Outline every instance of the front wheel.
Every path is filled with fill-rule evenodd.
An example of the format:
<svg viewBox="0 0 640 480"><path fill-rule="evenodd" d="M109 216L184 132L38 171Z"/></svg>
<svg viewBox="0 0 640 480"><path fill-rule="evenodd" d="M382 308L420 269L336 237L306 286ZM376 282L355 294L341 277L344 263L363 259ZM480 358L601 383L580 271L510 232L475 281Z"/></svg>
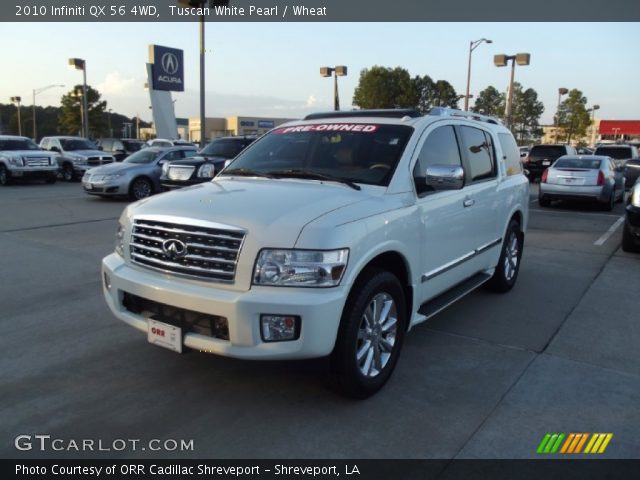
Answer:
<svg viewBox="0 0 640 480"><path fill-rule="evenodd" d="M153 193L153 189L151 184L149 180L145 178L141 177L134 180L130 188L129 195L131 199L136 200L140 200L144 198L148 197Z"/></svg>
<svg viewBox="0 0 640 480"><path fill-rule="evenodd" d="M489 289L496 292L503 293L512 289L516 282L520 267L524 237L517 221L511 220L507 229L502 248L499 260L494 273L490 280L486 284Z"/></svg>
<svg viewBox="0 0 640 480"><path fill-rule="evenodd" d="M381 389L391 375L398 359L407 324L407 318L404 291L396 276L384 270L373 269L368 271L360 278L364 279L356 283L350 294L344 309L334 351L331 356L331 373L334 386L341 393L347 396L361 399L369 397Z"/></svg>
<svg viewBox="0 0 640 480"><path fill-rule="evenodd" d="M634 253L640 252L640 245L636 241L628 225L625 223L623 230L622 247L623 251L627 252Z"/></svg>
<svg viewBox="0 0 640 480"><path fill-rule="evenodd" d="M5 186L9 184L10 182L10 174L4 165L0 165L0 185Z"/></svg>
<svg viewBox="0 0 640 480"><path fill-rule="evenodd" d="M62 172L62 174L64 181L68 182L72 182L75 180L75 176L73 166L70 164L64 164Z"/></svg>

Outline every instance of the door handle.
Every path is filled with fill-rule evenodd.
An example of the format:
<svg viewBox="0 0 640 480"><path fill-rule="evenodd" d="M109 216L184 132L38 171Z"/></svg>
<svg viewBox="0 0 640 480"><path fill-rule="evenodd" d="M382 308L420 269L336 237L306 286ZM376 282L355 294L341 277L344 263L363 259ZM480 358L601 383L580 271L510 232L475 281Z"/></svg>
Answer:
<svg viewBox="0 0 640 480"><path fill-rule="evenodd" d="M463 202L463 206L466 208L467 207L473 206L475 204L475 200L471 198L467 197L466 197Z"/></svg>

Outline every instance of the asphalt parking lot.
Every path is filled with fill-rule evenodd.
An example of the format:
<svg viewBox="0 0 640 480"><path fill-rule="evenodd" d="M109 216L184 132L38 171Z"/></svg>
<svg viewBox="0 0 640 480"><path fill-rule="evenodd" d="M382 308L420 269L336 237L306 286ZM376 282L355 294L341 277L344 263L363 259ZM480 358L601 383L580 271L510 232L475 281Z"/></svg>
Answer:
<svg viewBox="0 0 640 480"><path fill-rule="evenodd" d="M536 184L531 187L531 215L518 284L510 294L500 296L483 291L475 292L409 333L395 375L381 392L367 401L351 401L335 395L323 385L324 361L254 363L195 353L180 356L147 343L143 335L113 318L102 297L99 271L101 258L113 250L116 221L127 202L88 197L77 183L15 185L0 189L1 313L0 423L4 432L0 452L2 458L167 458L537 458L536 449L546 432L612 432L613 438L602 458L638 458L640 447L640 326L637 296L640 283L640 255L626 254L620 250L622 205L607 213L582 204L540 209L536 202ZM21 434L46 434L65 439L193 439L194 451L158 452L145 451L95 452L16 451L13 438Z"/></svg>

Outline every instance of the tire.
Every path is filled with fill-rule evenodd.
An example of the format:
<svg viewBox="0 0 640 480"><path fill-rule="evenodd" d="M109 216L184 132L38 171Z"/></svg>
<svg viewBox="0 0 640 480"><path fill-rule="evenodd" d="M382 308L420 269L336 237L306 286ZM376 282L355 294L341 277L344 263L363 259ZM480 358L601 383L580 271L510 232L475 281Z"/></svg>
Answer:
<svg viewBox="0 0 640 480"><path fill-rule="evenodd" d="M538 198L538 202L539 206L544 207L549 207L551 203L551 201L548 197L544 196L539 196Z"/></svg>
<svg viewBox="0 0 640 480"><path fill-rule="evenodd" d="M75 179L75 175L72 164L67 163L63 165L62 174L63 180L67 182L73 182Z"/></svg>
<svg viewBox="0 0 640 480"><path fill-rule="evenodd" d="M343 312L335 346L330 359L332 387L340 393L346 396L359 399L367 398L381 389L390 377L398 360L407 325L407 317L404 290L396 276L384 270L370 269L365 272L351 290Z"/></svg>
<svg viewBox="0 0 640 480"><path fill-rule="evenodd" d="M623 203L625 198L625 190L624 185L623 183L622 190L622 191L619 199L617 201L616 199L616 203Z"/></svg>
<svg viewBox="0 0 640 480"><path fill-rule="evenodd" d="M502 293L508 292L512 289L516 282L521 262L524 236L517 221L511 220L507 229L503 243L499 260L494 273L490 280L486 283L486 287L490 290L495 292Z"/></svg>
<svg viewBox="0 0 640 480"><path fill-rule="evenodd" d="M129 195L132 200L140 200L148 197L153 194L153 188L151 183L146 177L140 177L133 180L129 189Z"/></svg>
<svg viewBox="0 0 640 480"><path fill-rule="evenodd" d="M616 194L615 187L611 192L610 196L608 200L604 205L603 203L603 209L606 211L612 211L615 205L616 201L615 196Z"/></svg>
<svg viewBox="0 0 640 480"><path fill-rule="evenodd" d="M11 182L11 178L10 174L4 165L0 165L0 185L5 186L10 184Z"/></svg>
<svg viewBox="0 0 640 480"><path fill-rule="evenodd" d="M636 253L640 252L640 246L635 240L626 222L625 223L623 228L622 247L623 251L631 253Z"/></svg>

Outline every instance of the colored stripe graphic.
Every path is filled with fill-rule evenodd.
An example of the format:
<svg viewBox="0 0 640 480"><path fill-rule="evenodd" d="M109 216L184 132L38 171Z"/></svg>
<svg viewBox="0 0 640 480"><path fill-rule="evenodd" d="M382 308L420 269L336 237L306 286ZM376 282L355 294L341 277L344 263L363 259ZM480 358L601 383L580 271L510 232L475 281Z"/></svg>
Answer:
<svg viewBox="0 0 640 480"><path fill-rule="evenodd" d="M557 453L564 454L578 454L582 453L589 454L600 454L604 453L613 436L613 433L571 433L570 434L549 432L544 436L537 449L537 454L553 454Z"/></svg>

